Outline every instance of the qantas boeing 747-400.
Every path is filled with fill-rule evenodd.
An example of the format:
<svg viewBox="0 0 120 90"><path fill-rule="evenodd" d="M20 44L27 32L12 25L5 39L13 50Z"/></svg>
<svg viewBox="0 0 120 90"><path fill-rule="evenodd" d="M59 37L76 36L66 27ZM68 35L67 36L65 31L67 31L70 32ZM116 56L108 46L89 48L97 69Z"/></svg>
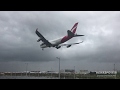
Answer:
<svg viewBox="0 0 120 90"><path fill-rule="evenodd" d="M82 42L67 44L61 44L69 40L74 37L83 36L85 35L81 35L75 34L76 32L77 27L78 23L79 22L75 23L71 30L67 30L67 35L58 39L55 40L51 40L49 41L43 37L43 35L38 31L38 27L35 32L38 36L39 38L37 41L37 42L42 41L43 42L40 46L42 49L43 51L43 48L52 47L54 47L58 49L62 47L60 46L66 46L68 48L73 45L75 44L79 44L83 42L82 40Z"/></svg>

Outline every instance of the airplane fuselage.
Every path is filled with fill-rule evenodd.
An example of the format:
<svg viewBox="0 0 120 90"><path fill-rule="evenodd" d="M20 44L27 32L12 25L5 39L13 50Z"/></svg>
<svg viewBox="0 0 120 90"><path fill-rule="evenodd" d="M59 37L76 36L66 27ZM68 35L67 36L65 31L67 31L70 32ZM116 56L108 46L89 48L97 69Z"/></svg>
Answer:
<svg viewBox="0 0 120 90"><path fill-rule="evenodd" d="M50 43L54 46L52 47L58 46L58 45L63 43L67 41L73 37L68 36L64 36L64 37L54 40L50 41ZM49 46L45 46L47 45L43 43L39 46L42 48L47 48Z"/></svg>

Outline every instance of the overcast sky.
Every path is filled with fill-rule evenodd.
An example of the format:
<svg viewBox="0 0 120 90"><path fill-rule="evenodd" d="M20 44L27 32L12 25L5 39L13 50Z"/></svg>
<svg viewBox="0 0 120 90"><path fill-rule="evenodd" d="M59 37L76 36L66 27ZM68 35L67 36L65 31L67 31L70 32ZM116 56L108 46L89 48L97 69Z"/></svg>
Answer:
<svg viewBox="0 0 120 90"><path fill-rule="evenodd" d="M118 11L0 11L0 70L1 72L10 71L25 71L27 65L27 69L27 70L31 71L35 70L46 71L51 70L58 71L59 69L59 63L57 58L55 57L60 57L60 58L61 69L74 69L74 65L76 70L76 71L83 70L95 71L104 70L110 70L110 71L114 69L114 63L115 65L115 69L120 70L120 12ZM70 30L72 27L76 22L79 22L77 29L77 34L83 34L86 36L82 37L75 37L65 43L73 43L81 41L85 41L84 42L78 45L74 45L69 48L63 47L59 49L53 48L46 48L43 52L40 46L41 42L37 42L38 37L35 33L36 28L38 28L39 32L41 32L44 37L48 40L56 39L63 36L67 35L67 30Z"/></svg>

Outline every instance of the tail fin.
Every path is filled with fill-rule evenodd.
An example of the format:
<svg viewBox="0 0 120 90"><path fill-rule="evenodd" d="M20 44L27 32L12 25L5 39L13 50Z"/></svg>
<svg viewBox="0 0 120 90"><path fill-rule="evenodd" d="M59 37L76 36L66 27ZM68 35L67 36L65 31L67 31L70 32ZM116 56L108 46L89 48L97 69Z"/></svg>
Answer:
<svg viewBox="0 0 120 90"><path fill-rule="evenodd" d="M71 30L71 32L75 34L77 27L78 23L79 22L75 23Z"/></svg>

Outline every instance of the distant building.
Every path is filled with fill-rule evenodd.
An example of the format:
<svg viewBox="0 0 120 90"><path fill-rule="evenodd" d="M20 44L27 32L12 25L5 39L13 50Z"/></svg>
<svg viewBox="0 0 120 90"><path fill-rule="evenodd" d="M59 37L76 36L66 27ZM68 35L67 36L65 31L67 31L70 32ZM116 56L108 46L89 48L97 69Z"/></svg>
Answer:
<svg viewBox="0 0 120 90"><path fill-rule="evenodd" d="M58 72L54 71L47 71L47 73L58 74Z"/></svg>
<svg viewBox="0 0 120 90"><path fill-rule="evenodd" d="M41 71L41 73L47 73L47 71Z"/></svg>
<svg viewBox="0 0 120 90"><path fill-rule="evenodd" d="M61 68L60 73L65 73L65 71L66 70L62 69Z"/></svg>
<svg viewBox="0 0 120 90"><path fill-rule="evenodd" d="M91 73L87 70L80 70L79 74L88 74Z"/></svg>
<svg viewBox="0 0 120 90"><path fill-rule="evenodd" d="M42 73L39 71L29 71L31 72L27 72L30 73Z"/></svg>
<svg viewBox="0 0 120 90"><path fill-rule="evenodd" d="M0 72L0 75L4 75L4 72Z"/></svg>
<svg viewBox="0 0 120 90"><path fill-rule="evenodd" d="M68 73L75 73L75 70L71 69L65 69L65 71L63 72Z"/></svg>

